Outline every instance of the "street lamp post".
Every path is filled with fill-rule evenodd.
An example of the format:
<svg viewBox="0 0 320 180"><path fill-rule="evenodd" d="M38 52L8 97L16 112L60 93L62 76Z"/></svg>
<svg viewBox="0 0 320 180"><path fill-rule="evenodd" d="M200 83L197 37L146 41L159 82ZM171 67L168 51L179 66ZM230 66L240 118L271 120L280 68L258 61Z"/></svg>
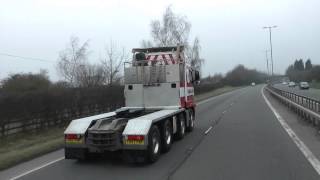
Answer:
<svg viewBox="0 0 320 180"><path fill-rule="evenodd" d="M269 65L268 54L269 50L265 50L266 57L267 71L268 77L270 74Z"/></svg>
<svg viewBox="0 0 320 180"><path fill-rule="evenodd" d="M272 78L274 73L273 68L273 63L274 65L273 57L272 42L272 33L271 29L274 28L278 27L276 26L266 26L268 27L263 27L263 29L269 29L269 35L270 41L270 45L271 59L271 70Z"/></svg>

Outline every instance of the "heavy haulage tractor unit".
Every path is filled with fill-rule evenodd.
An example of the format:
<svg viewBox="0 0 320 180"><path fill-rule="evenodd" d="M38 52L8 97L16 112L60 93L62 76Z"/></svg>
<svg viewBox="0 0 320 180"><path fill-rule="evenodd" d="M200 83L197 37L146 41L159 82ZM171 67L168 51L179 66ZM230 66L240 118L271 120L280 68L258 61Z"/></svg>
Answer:
<svg viewBox="0 0 320 180"><path fill-rule="evenodd" d="M132 62L124 64L124 86L125 107L120 108L113 112L88 117L74 120L70 123L64 133L65 137L65 159L85 159L89 154L106 153L114 151L121 151L133 158L139 156L149 162L155 162L159 157L160 153L169 151L174 139L181 139L185 136L185 132L193 131L195 118L194 84L199 81L199 72L195 70L189 65L186 62L183 46L176 46L172 47L164 47L140 49L132 49L133 57Z"/></svg>

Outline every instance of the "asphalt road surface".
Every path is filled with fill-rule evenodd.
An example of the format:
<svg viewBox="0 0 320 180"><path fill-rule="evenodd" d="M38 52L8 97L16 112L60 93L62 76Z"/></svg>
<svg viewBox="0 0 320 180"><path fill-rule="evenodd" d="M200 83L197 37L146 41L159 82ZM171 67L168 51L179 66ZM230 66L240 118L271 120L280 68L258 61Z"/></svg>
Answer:
<svg viewBox="0 0 320 180"><path fill-rule="evenodd" d="M320 100L320 89L313 89L315 88L305 89L301 90L298 86L294 87L289 87L286 85L280 84L276 84L275 87L285 91L296 93L296 94L312 98L317 99L315 100Z"/></svg>
<svg viewBox="0 0 320 180"><path fill-rule="evenodd" d="M283 128L265 102L261 94L261 90L262 86L255 86L241 89L225 94L216 97L201 103L197 107L197 121L195 130L189 134L181 141L175 142L170 152L162 155L156 163L149 165L137 165L126 163L117 155L87 162L81 162L74 160L60 160L56 162L21 177L18 179L31 180L50 180L65 179L86 180L105 179L120 180L127 179L131 180L158 179L176 179L181 180L193 179L242 180L314 180L319 180L320 178L317 173L303 154Z"/></svg>

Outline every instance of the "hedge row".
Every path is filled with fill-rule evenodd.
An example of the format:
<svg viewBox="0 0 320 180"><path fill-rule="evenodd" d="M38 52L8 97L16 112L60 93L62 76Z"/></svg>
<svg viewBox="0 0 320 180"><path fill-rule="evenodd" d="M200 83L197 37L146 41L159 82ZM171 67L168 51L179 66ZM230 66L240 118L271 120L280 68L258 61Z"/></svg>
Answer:
<svg viewBox="0 0 320 180"><path fill-rule="evenodd" d="M73 119L106 112L111 111L124 105L123 86L117 85L112 86L105 86L90 88L51 88L46 90L21 93L6 93L2 92L0 95L0 135L4 136L11 133L7 132L13 129L13 132L42 129L46 127L62 125L66 125ZM216 84L202 84L195 87L195 94L201 94L223 86L220 82ZM12 126L12 124L18 124L17 127ZM15 128L20 128L19 130L14 131Z"/></svg>

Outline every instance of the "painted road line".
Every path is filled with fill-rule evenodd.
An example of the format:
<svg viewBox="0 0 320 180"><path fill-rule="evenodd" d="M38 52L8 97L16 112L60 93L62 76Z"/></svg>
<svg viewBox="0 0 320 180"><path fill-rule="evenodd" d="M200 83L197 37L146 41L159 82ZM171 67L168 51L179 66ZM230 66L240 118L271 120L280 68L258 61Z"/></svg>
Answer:
<svg viewBox="0 0 320 180"><path fill-rule="evenodd" d="M320 163L318 159L316 157L309 149L299 138L295 133L289 126L285 121L275 109L270 102L266 97L264 94L263 89L264 91L264 86L261 90L261 93L265 101L276 117L280 123L282 127L283 127L294 142L307 159L311 164L318 174L320 175Z"/></svg>
<svg viewBox="0 0 320 180"><path fill-rule="evenodd" d="M211 125L205 132L205 136L206 135L211 131L212 127Z"/></svg>
<svg viewBox="0 0 320 180"><path fill-rule="evenodd" d="M224 114L228 111L226 110L221 113Z"/></svg>
<svg viewBox="0 0 320 180"><path fill-rule="evenodd" d="M63 157L61 157L57 159L49 162L40 166L37 167L31 170L25 172L17 176L10 178L10 180L15 180L20 178L31 173L41 169L55 163L64 159L66 158Z"/></svg>

